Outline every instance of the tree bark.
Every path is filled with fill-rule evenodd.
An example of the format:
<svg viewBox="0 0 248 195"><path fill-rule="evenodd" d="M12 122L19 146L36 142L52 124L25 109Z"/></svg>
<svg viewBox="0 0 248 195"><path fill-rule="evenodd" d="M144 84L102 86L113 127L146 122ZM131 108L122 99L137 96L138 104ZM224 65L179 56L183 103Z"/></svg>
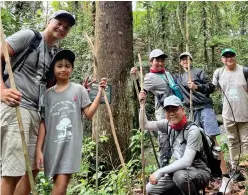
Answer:
<svg viewBox="0 0 248 195"><path fill-rule="evenodd" d="M95 76L98 80L103 77L107 77L108 81L112 86L111 107L119 143L125 159L128 157L128 148L130 141L129 139L131 134L133 113L132 88L132 83L128 81L130 68L133 66L133 43L132 20L132 6L131 2L112 2L96 1L95 44L95 50L98 63ZM105 134L110 138L106 144L100 146L99 150L102 155L101 157L105 159L105 162L109 162L109 168L117 167L120 163L115 145L111 133L109 117L107 113L105 105L100 105L99 112L100 121L98 127L99 134ZM94 118L93 123L93 130L97 128L96 120Z"/></svg>

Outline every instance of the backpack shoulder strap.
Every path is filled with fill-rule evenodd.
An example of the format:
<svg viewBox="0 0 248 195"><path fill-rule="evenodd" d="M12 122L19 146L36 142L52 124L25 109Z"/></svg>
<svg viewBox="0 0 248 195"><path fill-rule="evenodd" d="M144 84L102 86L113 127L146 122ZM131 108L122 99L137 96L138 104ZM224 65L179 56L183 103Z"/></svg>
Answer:
<svg viewBox="0 0 248 195"><path fill-rule="evenodd" d="M36 30L32 29L29 30L32 30L34 32L34 36L33 37L29 43L28 48L26 50L19 59L12 67L12 72L13 72L18 68L16 67L20 66L18 70L19 72L23 66L25 61L30 54L37 48L38 48L39 45L42 39L42 37L40 33ZM8 79L9 75L3 75L3 80L4 82Z"/></svg>
<svg viewBox="0 0 248 195"><path fill-rule="evenodd" d="M216 76L217 82L219 82L219 80L224 71L224 67L220 67L222 68L219 68Z"/></svg>
<svg viewBox="0 0 248 195"><path fill-rule="evenodd" d="M186 141L184 134L186 129L187 131L191 128L190 127L194 125L197 126L194 122L190 121L186 123L188 124L184 127L183 132L183 143L187 144L187 139Z"/></svg>
<svg viewBox="0 0 248 195"><path fill-rule="evenodd" d="M244 66L243 67L243 71L245 78L246 81L248 81L248 67Z"/></svg>
<svg viewBox="0 0 248 195"><path fill-rule="evenodd" d="M30 45L29 44L29 48L35 49L39 47L37 46L39 46L42 39L42 37L39 31L38 31L34 29L29 29L33 31L35 36L34 36Z"/></svg>

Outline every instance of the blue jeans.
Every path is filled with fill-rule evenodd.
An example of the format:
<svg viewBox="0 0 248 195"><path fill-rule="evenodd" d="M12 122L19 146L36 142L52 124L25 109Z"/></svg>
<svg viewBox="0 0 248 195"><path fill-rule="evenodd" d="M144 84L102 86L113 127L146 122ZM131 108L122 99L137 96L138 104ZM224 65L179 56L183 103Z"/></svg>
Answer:
<svg viewBox="0 0 248 195"><path fill-rule="evenodd" d="M205 108L198 110L194 111L194 122L199 126L204 129L204 131L207 135L212 136L216 136L220 134L220 128L219 130L217 119L214 110L211 108Z"/></svg>

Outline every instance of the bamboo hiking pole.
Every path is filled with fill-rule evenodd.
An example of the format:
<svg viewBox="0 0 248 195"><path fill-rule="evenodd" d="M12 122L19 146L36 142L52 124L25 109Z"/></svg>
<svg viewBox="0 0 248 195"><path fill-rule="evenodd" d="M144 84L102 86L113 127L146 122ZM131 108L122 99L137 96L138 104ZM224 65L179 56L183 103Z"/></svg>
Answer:
<svg viewBox="0 0 248 195"><path fill-rule="evenodd" d="M156 152L152 138L151 132L149 130L148 132L149 138L151 143L154 154L157 164L158 168L160 168L160 166ZM139 92L137 83L136 79L134 75L132 75L132 77L134 84L137 96L138 99L139 96Z"/></svg>
<svg viewBox="0 0 248 195"><path fill-rule="evenodd" d="M108 100L105 90L103 90L103 94L105 102L109 116L110 120L110 124L112 133L117 150L121 163L123 169L126 176L128 188L129 190L129 194L132 195L132 189L131 184L128 173L124 160L123 155L122 157L122 152L121 152L118 140L116 133L111 110ZM84 36L86 39L89 45L90 46L94 61L94 70L97 67L98 63L94 48L94 46L89 36L85 33Z"/></svg>
<svg viewBox="0 0 248 195"><path fill-rule="evenodd" d="M189 8L189 4L187 1L186 16L185 18L186 22L186 37L185 35L186 41L186 52L189 52L189 23L188 16ZM193 120L193 110L192 95L193 92L191 88L190 90L190 109L189 120ZM191 57L187 56L188 66L188 81L191 81L191 75L190 62L190 58Z"/></svg>
<svg viewBox="0 0 248 195"><path fill-rule="evenodd" d="M141 113L141 120L140 124L141 134L141 151L142 167L142 177L143 191L143 195L146 195L146 187L145 170L145 165L144 148L144 122L145 108L145 104L142 100L141 105L140 111ZM141 90L142 92L144 88L143 87L143 74L142 63L140 54L138 54L138 56L140 67L140 82Z"/></svg>
<svg viewBox="0 0 248 195"><path fill-rule="evenodd" d="M95 134L96 138L96 195L98 195L98 172L99 158L98 159L99 151L99 130L98 132L99 128L99 110L97 110L97 126Z"/></svg>
<svg viewBox="0 0 248 195"><path fill-rule="evenodd" d="M25 159L26 168L27 170L31 188L31 190L34 195L38 195L37 190L36 192L35 184L31 168L29 156L25 139L24 129L21 116L20 107L18 106L15 107L16 111L17 119L21 137L22 142L22 146ZM9 75L9 77L10 85L12 89L16 89L16 87L12 70L11 66L10 61L9 55L6 43L4 36L4 34L1 17L0 18L0 26L1 42L5 60L6 64L7 71Z"/></svg>
<svg viewBox="0 0 248 195"><path fill-rule="evenodd" d="M107 109L109 115L111 128L113 137L114 137L115 144L117 148L117 150L124 172L126 175L127 182L130 194L132 194L132 190L131 185L129 178L128 172L122 155L122 152L121 152L118 140L115 129L113 118L110 106L108 100L105 90L103 90L103 94Z"/></svg>

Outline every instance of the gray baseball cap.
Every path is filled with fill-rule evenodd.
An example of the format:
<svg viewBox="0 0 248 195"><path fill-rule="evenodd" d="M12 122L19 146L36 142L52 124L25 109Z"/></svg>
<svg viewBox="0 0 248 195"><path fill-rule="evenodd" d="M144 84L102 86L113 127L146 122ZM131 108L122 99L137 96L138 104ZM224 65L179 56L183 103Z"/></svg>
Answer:
<svg viewBox="0 0 248 195"><path fill-rule="evenodd" d="M183 52L182 55L181 53L179 58L181 59L185 56L189 56L192 62L193 60L193 59L192 55L188 52Z"/></svg>
<svg viewBox="0 0 248 195"><path fill-rule="evenodd" d="M151 60L153 58L162 57L167 58L168 57L162 50L158 49L153 49L155 50L152 50L149 56L149 60Z"/></svg>
<svg viewBox="0 0 248 195"><path fill-rule="evenodd" d="M74 25L76 21L75 22L75 17L70 13L64 10L59 10L57 11L50 16L49 19L50 20L54 18L56 19L63 16L64 17L68 18L70 21L72 27Z"/></svg>
<svg viewBox="0 0 248 195"><path fill-rule="evenodd" d="M180 106L183 107L183 105L181 101L177 96L173 95L170 96L164 99L164 108L167 106L178 106L176 107Z"/></svg>

